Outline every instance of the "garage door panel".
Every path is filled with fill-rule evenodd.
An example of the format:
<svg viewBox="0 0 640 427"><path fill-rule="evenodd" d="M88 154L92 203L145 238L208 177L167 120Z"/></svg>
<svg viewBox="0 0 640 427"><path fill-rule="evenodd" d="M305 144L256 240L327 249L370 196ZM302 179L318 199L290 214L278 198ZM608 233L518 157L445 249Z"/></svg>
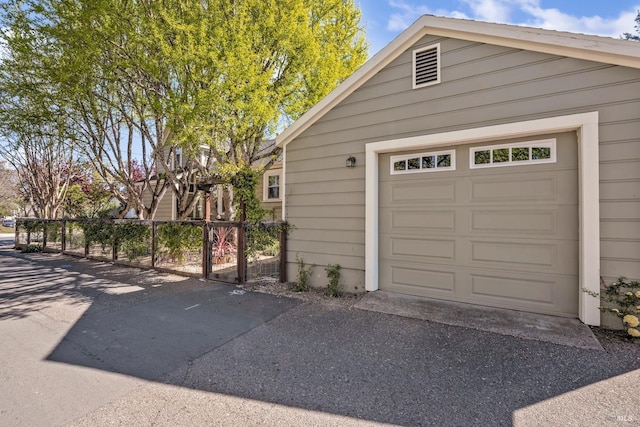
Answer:
<svg viewBox="0 0 640 427"><path fill-rule="evenodd" d="M470 227L468 231L458 228L460 232L473 236L490 236L507 238L517 236L521 236L528 239L556 239L577 240L579 231L577 226L575 205L564 205L553 207L520 207L516 208L508 207L487 209L459 208L459 223L463 224L468 223Z"/></svg>
<svg viewBox="0 0 640 427"><path fill-rule="evenodd" d="M571 205L547 208L542 207L474 208L466 206L458 206L453 208L412 206L390 207L380 211L379 221L382 228L390 233L413 234L443 234L455 232L459 235L473 236L502 237L525 236L529 238L548 238L577 240L578 234L577 224L573 227L567 227L562 225L572 223L575 215L575 206Z"/></svg>
<svg viewBox="0 0 640 427"><path fill-rule="evenodd" d="M464 237L428 236L386 234L380 235L379 248L381 261L390 266L394 266L403 263L412 267L428 264L446 266L467 266L473 268L514 271L517 275L540 274L575 275L575 267L578 261L578 248L573 240L504 239L481 239Z"/></svg>
<svg viewBox="0 0 640 427"><path fill-rule="evenodd" d="M410 209L399 209L386 210L384 217L380 218L380 221L384 221L388 223L389 230L396 232L410 232L415 229L423 230L452 232L455 228L455 220L456 214L455 210L433 210L416 208Z"/></svg>
<svg viewBox="0 0 640 427"><path fill-rule="evenodd" d="M504 177L498 176L490 180L475 181L471 183L471 192L470 199L474 202L517 201L522 200L555 200L557 197L557 179L554 177L540 177L535 179L526 177L511 178L507 181L504 181Z"/></svg>
<svg viewBox="0 0 640 427"><path fill-rule="evenodd" d="M574 133L556 134L557 162L553 163L469 168L469 147L483 144L455 146L457 170L391 174L389 155L380 156L379 215L379 289L428 297L543 313L576 316L578 304L578 231L577 146Z"/></svg>
<svg viewBox="0 0 640 427"><path fill-rule="evenodd" d="M525 279L514 275L502 274L489 274L475 273L470 275L470 287L472 299L486 305L526 310L533 310L543 313L568 315L577 311L577 286L573 277L543 276L529 276Z"/></svg>
<svg viewBox="0 0 640 427"><path fill-rule="evenodd" d="M427 202L451 202L455 200L455 193L456 183L451 181L446 182L436 182L428 183L412 182L408 183L407 182L390 184L388 194L383 194L381 199L386 200L392 204L405 203L413 204Z"/></svg>
<svg viewBox="0 0 640 427"><path fill-rule="evenodd" d="M396 236L385 239L384 243L381 247L381 255L390 260L405 260L418 263L443 262L455 262L456 246L456 239L425 238Z"/></svg>
<svg viewBox="0 0 640 427"><path fill-rule="evenodd" d="M469 241L470 253L469 265L484 268L536 273L544 272L550 274L575 275L575 267L578 261L578 248L574 241L568 240L492 240L474 240Z"/></svg>
<svg viewBox="0 0 640 427"><path fill-rule="evenodd" d="M497 298L503 300L510 300L516 304L523 302L532 301L539 303L552 304L554 297L555 280L535 280L529 279L525 280L519 277L500 275L493 275L471 274L471 294L482 297L486 297Z"/></svg>
<svg viewBox="0 0 640 427"><path fill-rule="evenodd" d="M427 291L437 295L450 297L454 295L455 279L455 272L451 271L445 271L441 269L431 269L423 267L414 268L403 266L397 266L390 269L390 277L388 281L396 291L406 293L406 291L420 292Z"/></svg>
<svg viewBox="0 0 640 427"><path fill-rule="evenodd" d="M520 173L509 176L502 175L493 175L489 178L483 177L472 178L468 198L471 203L489 203L520 204L524 202L528 204L534 204L571 205L578 203L575 181L576 170L561 170L536 173ZM458 202L464 203L464 188L460 186Z"/></svg>
<svg viewBox="0 0 640 427"><path fill-rule="evenodd" d="M381 275L380 284L384 290L417 296L512 309L572 317L577 310L577 285L574 277L541 274L524 277L518 273L498 272L488 269L453 268L448 271L437 265L410 266L410 264L398 263Z"/></svg>
<svg viewBox="0 0 640 427"><path fill-rule="evenodd" d="M557 222L557 211L554 209L535 209L503 210L494 209L492 210L474 210L470 212L471 220L471 229L474 234L479 234L496 233L509 235L514 233L532 235L547 234L547 235L555 233L558 229Z"/></svg>
<svg viewBox="0 0 640 427"><path fill-rule="evenodd" d="M547 269L554 269L558 249L556 244L544 244L518 241L517 242L470 241L472 262L506 263L511 268L517 268L518 266L538 268L543 266Z"/></svg>

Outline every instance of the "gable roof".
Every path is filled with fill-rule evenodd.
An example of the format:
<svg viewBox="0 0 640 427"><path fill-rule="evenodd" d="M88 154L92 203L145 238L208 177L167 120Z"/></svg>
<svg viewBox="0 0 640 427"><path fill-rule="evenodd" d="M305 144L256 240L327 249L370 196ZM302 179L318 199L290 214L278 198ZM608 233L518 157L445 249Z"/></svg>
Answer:
<svg viewBox="0 0 640 427"><path fill-rule="evenodd" d="M426 35L454 38L562 56L640 69L640 43L636 42L605 37L519 26L424 15L376 54L318 103L276 137L276 145L283 147L298 136L397 57Z"/></svg>

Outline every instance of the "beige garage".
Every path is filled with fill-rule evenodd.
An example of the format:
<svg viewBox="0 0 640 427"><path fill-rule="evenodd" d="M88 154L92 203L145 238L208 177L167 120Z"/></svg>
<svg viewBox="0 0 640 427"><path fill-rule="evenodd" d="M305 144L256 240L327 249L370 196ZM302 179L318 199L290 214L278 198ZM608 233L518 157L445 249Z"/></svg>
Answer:
<svg viewBox="0 0 640 427"><path fill-rule="evenodd" d="M559 133L514 139L380 154L378 166L379 186L378 208L379 222L379 289L413 295L542 313L576 317L578 313L578 158L576 132Z"/></svg>

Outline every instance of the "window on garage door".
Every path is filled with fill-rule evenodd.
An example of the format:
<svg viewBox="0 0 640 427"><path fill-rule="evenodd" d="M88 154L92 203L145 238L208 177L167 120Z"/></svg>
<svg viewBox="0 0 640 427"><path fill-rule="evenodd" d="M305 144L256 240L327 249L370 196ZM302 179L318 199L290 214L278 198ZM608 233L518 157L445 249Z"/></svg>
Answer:
<svg viewBox="0 0 640 427"><path fill-rule="evenodd" d="M478 168L512 166L529 164L552 163L556 163L556 139L546 139L544 140L530 141L518 143L493 145L474 147L470 148L470 168Z"/></svg>

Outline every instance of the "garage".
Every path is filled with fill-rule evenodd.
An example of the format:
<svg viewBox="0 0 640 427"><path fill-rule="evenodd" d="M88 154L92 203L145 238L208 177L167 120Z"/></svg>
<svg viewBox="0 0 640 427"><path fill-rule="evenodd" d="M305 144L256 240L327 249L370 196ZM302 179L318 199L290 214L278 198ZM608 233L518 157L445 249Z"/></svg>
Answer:
<svg viewBox="0 0 640 427"><path fill-rule="evenodd" d="M378 165L378 255L379 289L411 295L540 313L578 317L578 245L579 235L578 212L578 157L576 132L565 132L513 139L481 142L379 154Z"/></svg>

